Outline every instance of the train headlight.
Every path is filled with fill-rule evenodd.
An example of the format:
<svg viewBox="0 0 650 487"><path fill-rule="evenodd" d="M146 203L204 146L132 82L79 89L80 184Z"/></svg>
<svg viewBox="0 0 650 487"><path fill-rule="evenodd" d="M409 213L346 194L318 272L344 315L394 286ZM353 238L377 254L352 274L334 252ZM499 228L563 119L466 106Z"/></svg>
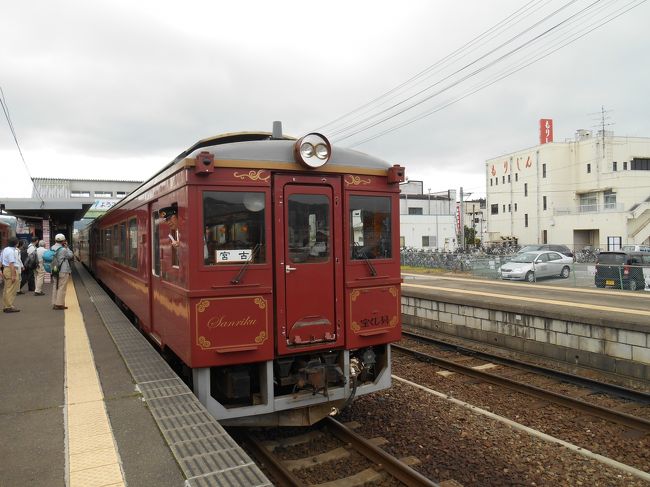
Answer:
<svg viewBox="0 0 650 487"><path fill-rule="evenodd" d="M316 133L311 133L306 135L297 141L294 147L294 154L297 162L301 163L310 168L317 168L322 166L328 162L331 156L331 146L329 142L323 135Z"/></svg>

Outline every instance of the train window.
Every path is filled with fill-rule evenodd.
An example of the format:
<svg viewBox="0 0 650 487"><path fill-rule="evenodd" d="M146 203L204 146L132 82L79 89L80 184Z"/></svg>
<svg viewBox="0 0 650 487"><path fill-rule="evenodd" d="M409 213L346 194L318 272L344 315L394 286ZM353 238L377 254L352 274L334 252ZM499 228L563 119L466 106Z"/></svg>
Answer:
<svg viewBox="0 0 650 487"><path fill-rule="evenodd" d="M236 264L249 259L253 255L252 263L264 263L266 257L265 240L265 192L215 191L204 191L203 196L203 222L204 234L203 257L205 265L212 265L232 263Z"/></svg>
<svg viewBox="0 0 650 487"><path fill-rule="evenodd" d="M161 264L160 254L159 235L159 224L160 222L158 212L157 210L152 213L152 241L151 245L152 251L152 273L156 276L160 276Z"/></svg>
<svg viewBox="0 0 650 487"><path fill-rule="evenodd" d="M119 261L119 241L118 226L114 224L112 232L112 259L117 261L118 259Z"/></svg>
<svg viewBox="0 0 650 487"><path fill-rule="evenodd" d="M105 251L104 257L108 258L109 260L112 256L111 252L112 246L111 248L112 243L111 238L111 228L106 228L105 231L104 245Z"/></svg>
<svg viewBox="0 0 650 487"><path fill-rule="evenodd" d="M126 258L126 250L127 246L126 237L126 224L124 223L119 224L120 238L119 244L120 252L118 258L117 257L118 262L125 264L127 263Z"/></svg>
<svg viewBox="0 0 650 487"><path fill-rule="evenodd" d="M306 194L291 194L288 200L288 234L287 241L290 262L296 263L325 262L329 260L331 244L329 240L330 233L330 206L329 199L326 195Z"/></svg>
<svg viewBox="0 0 650 487"><path fill-rule="evenodd" d="M349 200L350 244L350 255L352 260L391 258L391 244L392 240L391 231L391 197L351 195Z"/></svg>
<svg viewBox="0 0 650 487"><path fill-rule="evenodd" d="M128 221L129 247L128 250L128 265L133 268L137 269L138 265L138 247L137 222L136 218L133 218Z"/></svg>

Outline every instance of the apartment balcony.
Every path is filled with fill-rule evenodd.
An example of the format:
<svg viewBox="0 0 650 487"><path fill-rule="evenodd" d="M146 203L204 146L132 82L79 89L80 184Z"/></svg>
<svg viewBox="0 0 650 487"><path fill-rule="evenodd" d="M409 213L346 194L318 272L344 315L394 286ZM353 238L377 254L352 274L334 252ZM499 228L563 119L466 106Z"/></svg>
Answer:
<svg viewBox="0 0 650 487"><path fill-rule="evenodd" d="M625 212L625 207L623 203L613 203L611 204L588 204L565 208L556 208L552 211L554 216L586 214L603 213Z"/></svg>

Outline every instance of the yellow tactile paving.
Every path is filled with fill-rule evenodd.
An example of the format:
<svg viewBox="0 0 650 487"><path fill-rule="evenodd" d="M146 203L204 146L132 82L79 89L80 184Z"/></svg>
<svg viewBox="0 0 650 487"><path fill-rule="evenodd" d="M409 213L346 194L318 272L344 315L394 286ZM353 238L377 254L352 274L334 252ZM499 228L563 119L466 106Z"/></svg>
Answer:
<svg viewBox="0 0 650 487"><path fill-rule="evenodd" d="M69 487L124 487L125 484L118 454L103 400L103 394L96 370L85 327L72 281L66 297L69 309L65 313L65 352L66 388L66 436L68 456L69 480Z"/></svg>

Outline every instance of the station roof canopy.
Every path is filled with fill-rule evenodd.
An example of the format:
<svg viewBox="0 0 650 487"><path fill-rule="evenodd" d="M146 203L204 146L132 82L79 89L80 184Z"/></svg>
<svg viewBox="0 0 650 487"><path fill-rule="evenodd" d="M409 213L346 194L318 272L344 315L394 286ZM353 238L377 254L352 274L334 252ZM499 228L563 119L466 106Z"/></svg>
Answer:
<svg viewBox="0 0 650 487"><path fill-rule="evenodd" d="M59 221L74 222L82 219L86 213L93 204L95 200L90 198L68 199L59 199L43 200L31 198L8 198L0 201L4 205L4 209L9 215L24 219L41 219L48 218Z"/></svg>

